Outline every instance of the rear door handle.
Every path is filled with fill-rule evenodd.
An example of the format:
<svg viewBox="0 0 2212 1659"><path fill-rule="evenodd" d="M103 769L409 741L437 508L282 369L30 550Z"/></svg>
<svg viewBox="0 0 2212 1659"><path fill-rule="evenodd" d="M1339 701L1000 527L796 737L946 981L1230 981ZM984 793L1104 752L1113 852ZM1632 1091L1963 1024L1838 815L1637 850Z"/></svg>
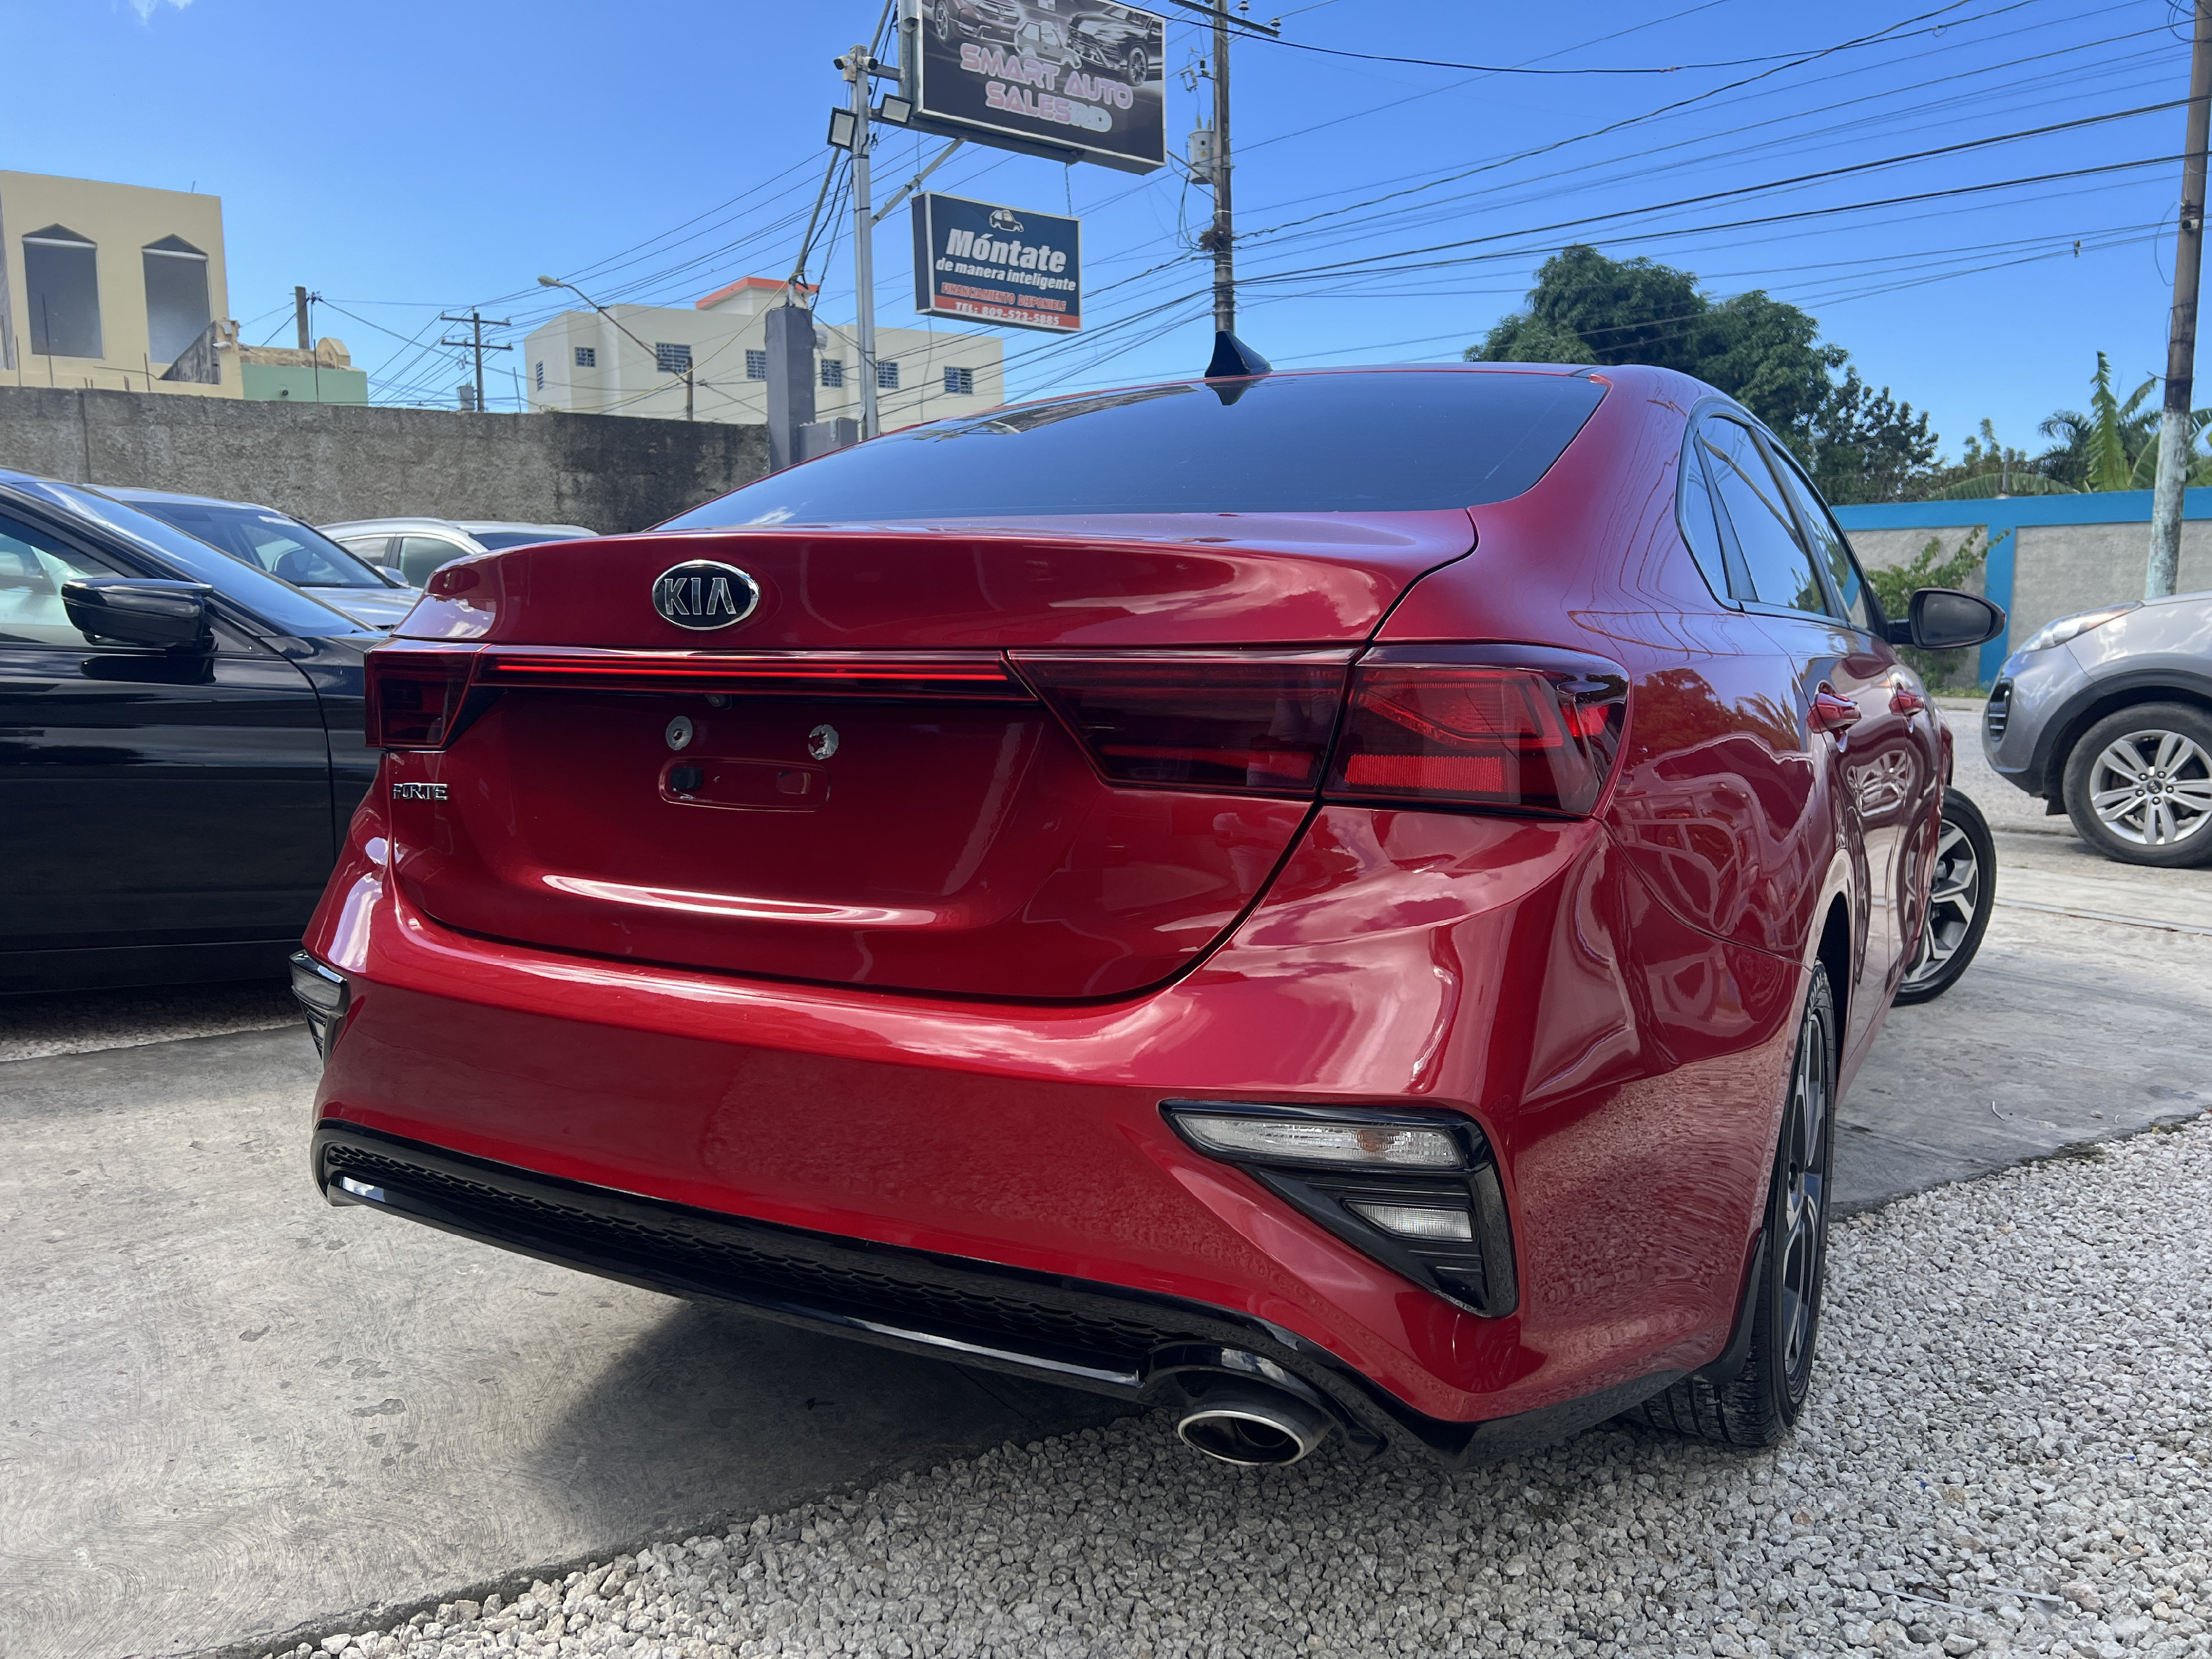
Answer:
<svg viewBox="0 0 2212 1659"><path fill-rule="evenodd" d="M1890 703L1892 713L1907 717L1924 711L1929 707L1926 700L1919 692L1900 684L1893 690Z"/></svg>
<svg viewBox="0 0 2212 1659"><path fill-rule="evenodd" d="M1832 732L1843 731L1856 724L1863 715L1856 702L1834 692L1832 688L1824 684L1814 692L1808 718L1808 729L1817 732Z"/></svg>

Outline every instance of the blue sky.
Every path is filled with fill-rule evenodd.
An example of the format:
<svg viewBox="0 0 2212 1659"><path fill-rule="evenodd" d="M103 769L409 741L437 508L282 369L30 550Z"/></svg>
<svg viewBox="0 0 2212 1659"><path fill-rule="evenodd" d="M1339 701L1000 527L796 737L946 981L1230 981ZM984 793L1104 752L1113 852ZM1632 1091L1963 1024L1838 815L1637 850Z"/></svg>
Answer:
<svg viewBox="0 0 2212 1659"><path fill-rule="evenodd" d="M1578 236L1692 269L1717 294L1758 287L1806 307L1870 380L1931 411L1949 453L1988 416L2003 439L2034 450L2034 423L2057 405L2083 406L2097 350L2110 352L2124 392L2162 367L2179 162L2022 185L2007 181L2172 155L2182 145L2179 107L1665 212L1657 204L2180 99L2188 58L2168 0L2086 6L2067 0L1897 0L1868 9L1692 0L1479 8L1431 0L1291 0L1281 10L1288 39L1338 51L1553 70L1679 67L1666 74L1510 75L1362 60L1253 41L1233 56L1244 336L1279 365L1450 358L1520 301L1545 253ZM459 366L434 348L436 311L476 305L526 325L554 309L532 281L540 270L572 277L601 298L682 304L738 276L786 272L821 175L826 108L844 92L830 58L873 27L881 0L639 0L621 8L558 1L20 0L10 21L11 92L0 117L0 167L216 192L224 198L233 310L252 341L289 342L292 284L325 295L317 331L345 338L380 401L447 402ZM1210 345L1206 264L1188 251L1210 209L1171 169L1144 178L969 148L933 179L932 188L1084 216L1091 300L1084 337L1007 333L1011 384L1024 395L1192 372ZM904 210L878 237L879 319L911 319ZM1451 242L1417 270L1345 275L1311 268ZM1977 193L1722 230L1717 225L1987 184ZM849 240L839 240L819 309L831 321L853 314ZM878 177L895 185L935 143L901 133L878 152ZM1171 149L1211 91L1169 82ZM1200 27L1170 28L1171 70L1205 49ZM1794 65L1799 55L1892 26L1893 37Z"/></svg>

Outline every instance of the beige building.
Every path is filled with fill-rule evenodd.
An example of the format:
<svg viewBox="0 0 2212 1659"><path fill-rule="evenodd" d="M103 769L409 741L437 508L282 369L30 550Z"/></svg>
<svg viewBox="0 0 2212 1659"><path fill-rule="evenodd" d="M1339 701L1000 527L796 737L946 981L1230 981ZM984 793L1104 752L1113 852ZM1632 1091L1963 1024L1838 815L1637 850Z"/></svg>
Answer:
<svg viewBox="0 0 2212 1659"><path fill-rule="evenodd" d="M174 392L227 398L243 396L242 375L215 323L228 315L221 201L215 196L27 173L0 172L0 383ZM191 379L163 379L183 358Z"/></svg>
<svg viewBox="0 0 2212 1659"><path fill-rule="evenodd" d="M693 418L759 424L767 421L765 313L781 301L783 283L748 276L685 307L613 305L605 312L566 311L527 335L524 345L525 392L532 410L685 418L688 368ZM1001 340L987 334L881 327L877 331L879 418L884 429L988 408L1005 401ZM857 417L860 412L860 360L854 329L817 322L817 334L828 341L815 352L816 418Z"/></svg>

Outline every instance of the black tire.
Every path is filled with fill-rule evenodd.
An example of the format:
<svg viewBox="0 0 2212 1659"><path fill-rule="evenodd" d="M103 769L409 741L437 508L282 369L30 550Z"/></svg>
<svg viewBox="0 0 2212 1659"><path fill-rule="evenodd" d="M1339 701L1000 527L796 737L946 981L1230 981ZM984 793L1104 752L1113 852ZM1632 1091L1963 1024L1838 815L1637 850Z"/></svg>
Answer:
<svg viewBox="0 0 2212 1659"><path fill-rule="evenodd" d="M2077 833L2098 852L2117 861L2156 867L2193 867L2212 861L2212 715L2191 704L2152 702L2120 709L2094 723L2074 745L2063 767L2063 802ZM2130 756L2142 763L2136 783L2127 783L2127 768L2115 769L2113 758Z"/></svg>
<svg viewBox="0 0 2212 1659"><path fill-rule="evenodd" d="M953 33L949 7L945 0L939 0L933 10L933 27L937 39L941 42L949 42Z"/></svg>
<svg viewBox="0 0 2212 1659"><path fill-rule="evenodd" d="M1751 1328L1742 1362L1733 1376L1720 1375L1724 1361L1682 1380L1639 1407L1647 1423L1686 1436L1745 1448L1774 1446L1794 1427L1809 1395L1827 1256L1838 1037L1834 1000L1825 968L1815 966L1802 1017L1767 1201L1762 1241L1738 1328L1747 1315Z"/></svg>
<svg viewBox="0 0 2212 1659"><path fill-rule="evenodd" d="M1985 933L1995 901L1996 858L1994 842L1984 817L1970 798L1954 787L1944 790L1928 908L1919 937L1893 1000L1897 1005L1909 1006L1933 1000L1954 985L1974 959Z"/></svg>
<svg viewBox="0 0 2212 1659"><path fill-rule="evenodd" d="M1126 77L1133 89L1141 88L1149 77L1150 65L1147 55L1142 48L1133 48L1127 56L1124 67Z"/></svg>

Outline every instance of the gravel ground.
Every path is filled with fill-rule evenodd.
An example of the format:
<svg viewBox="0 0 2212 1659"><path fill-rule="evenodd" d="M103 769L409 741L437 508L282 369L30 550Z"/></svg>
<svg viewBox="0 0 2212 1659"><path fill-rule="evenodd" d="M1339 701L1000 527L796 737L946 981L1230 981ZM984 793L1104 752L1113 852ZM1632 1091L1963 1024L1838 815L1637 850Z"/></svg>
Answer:
<svg viewBox="0 0 2212 1659"><path fill-rule="evenodd" d="M382 1633L327 1635L325 1652L442 1659L521 1653L696 1659L763 1655L1078 1656L1450 1654L1634 1656L1885 1653L2092 1656L2212 1655L2212 1120L1903 1200L1838 1229L1817 1401L1790 1443L1772 1453L1734 1454L1614 1424L1521 1463L1454 1475L1393 1459L1361 1466L1329 1449L1291 1469L1242 1472L1201 1462L1176 1443L1159 1413L901 1478L562 1575L507 1601L452 1601Z"/></svg>
<svg viewBox="0 0 2212 1659"><path fill-rule="evenodd" d="M0 1061L30 1059L282 1026L301 1022L286 981L273 980L204 986L54 993L0 998Z"/></svg>

